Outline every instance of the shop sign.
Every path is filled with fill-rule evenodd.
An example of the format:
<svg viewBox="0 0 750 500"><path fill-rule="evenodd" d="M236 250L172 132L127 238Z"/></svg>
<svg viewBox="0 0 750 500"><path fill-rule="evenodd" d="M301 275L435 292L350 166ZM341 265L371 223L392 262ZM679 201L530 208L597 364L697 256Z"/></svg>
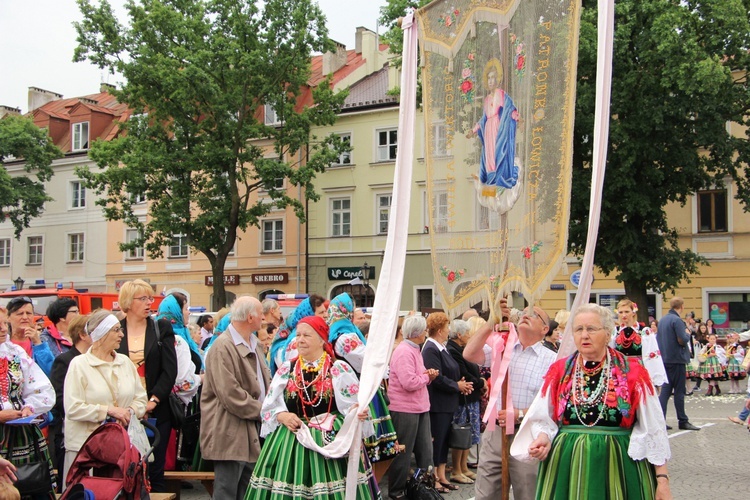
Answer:
<svg viewBox="0 0 750 500"><path fill-rule="evenodd" d="M225 286L235 286L240 284L240 275L236 274L234 275L223 275L223 281ZM205 286L213 286L213 275L205 276Z"/></svg>
<svg viewBox="0 0 750 500"><path fill-rule="evenodd" d="M289 282L289 277L288 273L267 273L263 274L252 274L252 283L257 285L272 284L285 284Z"/></svg>
<svg viewBox="0 0 750 500"><path fill-rule="evenodd" d="M369 266L369 275L365 278L363 269L358 267L328 267L328 279L332 281L349 281L357 278L364 279L375 279L375 266Z"/></svg>

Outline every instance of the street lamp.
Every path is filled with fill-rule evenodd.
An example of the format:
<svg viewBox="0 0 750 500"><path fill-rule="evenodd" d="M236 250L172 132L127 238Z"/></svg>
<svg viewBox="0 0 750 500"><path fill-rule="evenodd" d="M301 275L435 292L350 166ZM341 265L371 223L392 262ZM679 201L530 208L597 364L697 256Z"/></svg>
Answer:
<svg viewBox="0 0 750 500"><path fill-rule="evenodd" d="M22 290L25 282L20 276L13 281L16 287L16 290Z"/></svg>
<svg viewBox="0 0 750 500"><path fill-rule="evenodd" d="M364 302L365 302L364 306L369 307L368 299L369 297L369 272L371 268L366 261L362 267L362 272L363 278L362 276L363 285L365 289L365 298Z"/></svg>

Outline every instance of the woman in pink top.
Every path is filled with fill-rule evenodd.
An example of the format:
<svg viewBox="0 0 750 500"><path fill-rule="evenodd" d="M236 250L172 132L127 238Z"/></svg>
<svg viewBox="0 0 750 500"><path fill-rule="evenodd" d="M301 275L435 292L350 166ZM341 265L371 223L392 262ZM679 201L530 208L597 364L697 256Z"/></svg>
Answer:
<svg viewBox="0 0 750 500"><path fill-rule="evenodd" d="M403 340L396 348L391 358L389 384L387 393L389 397L391 418L398 437L399 443L405 446L405 452L397 455L389 469L389 497L393 499L405 498L405 487L409 472L412 453L415 454L417 468L425 469L432 464L432 441L429 412L430 404L427 386L438 374L437 370L425 368L421 354L421 346L426 339L427 327L425 318L421 316L408 316L404 321L402 327Z"/></svg>

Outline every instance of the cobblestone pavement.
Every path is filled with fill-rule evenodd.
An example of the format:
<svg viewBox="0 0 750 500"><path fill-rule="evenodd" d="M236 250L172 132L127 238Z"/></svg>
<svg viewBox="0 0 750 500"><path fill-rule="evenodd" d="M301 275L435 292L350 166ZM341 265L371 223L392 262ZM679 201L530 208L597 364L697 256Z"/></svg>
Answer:
<svg viewBox="0 0 750 500"><path fill-rule="evenodd" d="M691 423L701 427L700 431L678 431L674 407L671 399L667 413L667 423L675 429L669 432L672 458L668 465L672 492L675 499L682 500L713 499L728 500L746 497L744 481L748 468L747 458L750 447L750 433L746 427L732 423L727 417L736 416L745 400L745 394L728 395L729 382L721 382L723 394L717 397L711 397L695 394L686 398L686 411ZM181 498L188 500L202 500L211 498L199 483L193 482L194 490L182 490ZM450 500L474 498L474 485L462 485L459 490L443 496ZM746 390L746 382L741 380L741 390Z"/></svg>

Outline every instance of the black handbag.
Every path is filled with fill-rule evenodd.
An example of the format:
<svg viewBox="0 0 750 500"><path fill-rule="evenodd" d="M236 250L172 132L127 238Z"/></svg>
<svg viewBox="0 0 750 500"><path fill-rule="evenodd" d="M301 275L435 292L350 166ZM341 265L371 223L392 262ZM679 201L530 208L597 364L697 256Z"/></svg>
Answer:
<svg viewBox="0 0 750 500"><path fill-rule="evenodd" d="M33 442L36 461L32 461L22 464L13 463L16 467L15 475L17 479L13 484L22 496L48 494L52 489L52 480L48 462L44 460L39 446L37 433L31 432L29 437ZM9 433L8 450L8 457L12 459L15 439L14 436L17 431L16 427L13 427L13 431ZM26 433L25 429L19 429Z"/></svg>
<svg viewBox="0 0 750 500"><path fill-rule="evenodd" d="M172 420L173 428L177 429L181 429L185 423L186 417L186 406L184 402L172 391L169 395L168 399Z"/></svg>
<svg viewBox="0 0 750 500"><path fill-rule="evenodd" d="M417 469L414 474L407 479L405 490L406 498L412 500L442 500L442 496L435 488L435 478L431 471L432 467L427 470Z"/></svg>
<svg viewBox="0 0 750 500"><path fill-rule="evenodd" d="M463 450L468 450L471 446L472 431L470 423L466 422L461 424L457 423L452 423L451 426L449 438L449 448Z"/></svg>

